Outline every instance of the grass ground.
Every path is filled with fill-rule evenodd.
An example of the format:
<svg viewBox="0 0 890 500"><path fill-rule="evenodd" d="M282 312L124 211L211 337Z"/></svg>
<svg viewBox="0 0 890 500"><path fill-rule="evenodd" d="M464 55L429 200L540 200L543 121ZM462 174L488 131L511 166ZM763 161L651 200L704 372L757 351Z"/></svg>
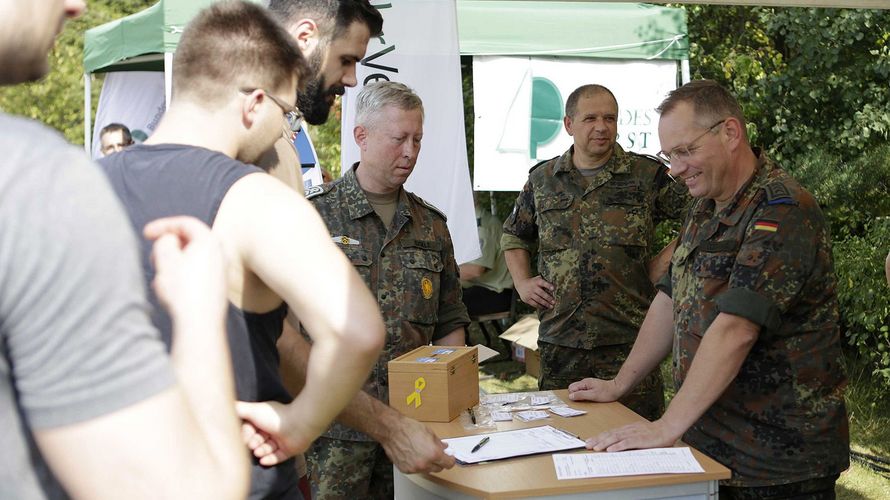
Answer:
<svg viewBox="0 0 890 500"><path fill-rule="evenodd" d="M847 390L847 403L850 425L851 450L870 455L890 459L890 395L872 386L869 374L863 369L848 368L850 384ZM490 346L502 353L496 360L485 363L480 369L480 387L488 393L520 392L537 390L537 380L526 374L524 364L509 359L509 350L505 345ZM842 500L879 500L890 499L890 477L878 473L853 460L849 469L841 475L836 487L837 499ZM471 343L481 343L485 340L475 324L470 329ZM662 372L669 376L669 365L663 364ZM674 394L669 388L666 394L668 401Z"/></svg>

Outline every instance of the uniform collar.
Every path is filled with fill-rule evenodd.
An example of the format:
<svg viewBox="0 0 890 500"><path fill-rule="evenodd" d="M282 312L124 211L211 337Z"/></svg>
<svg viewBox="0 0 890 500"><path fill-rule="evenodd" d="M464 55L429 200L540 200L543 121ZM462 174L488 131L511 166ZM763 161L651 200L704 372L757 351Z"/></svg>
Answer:
<svg viewBox="0 0 890 500"><path fill-rule="evenodd" d="M613 146L612 154L605 164L601 168L601 172L609 172L615 174L630 172L631 162L631 158L617 142ZM571 146L557 161L554 167L554 175L561 172L571 172L576 169L573 162L574 146Z"/></svg>
<svg viewBox="0 0 890 500"><path fill-rule="evenodd" d="M770 174L776 167L768 157L758 148L753 148L754 153L757 159L755 170L751 177L735 195L729 205L716 214L722 224L726 226L734 226L739 222L749 206L756 198L758 193L769 181ZM715 201L710 198L699 202L695 209L696 215L712 214L716 206Z"/></svg>
<svg viewBox="0 0 890 500"><path fill-rule="evenodd" d="M345 192L350 218L353 220L364 217L375 212L364 191L359 184L357 178L355 171L360 162L355 162L342 177L341 187ZM407 191L402 187L399 192L397 209L395 215L399 219L412 217Z"/></svg>

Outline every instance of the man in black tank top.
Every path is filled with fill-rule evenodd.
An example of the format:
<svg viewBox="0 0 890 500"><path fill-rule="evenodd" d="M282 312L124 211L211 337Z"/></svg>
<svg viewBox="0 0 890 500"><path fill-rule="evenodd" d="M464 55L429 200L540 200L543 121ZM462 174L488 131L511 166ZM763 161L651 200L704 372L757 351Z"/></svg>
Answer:
<svg viewBox="0 0 890 500"><path fill-rule="evenodd" d="M359 389L381 349L384 329L375 301L347 260L336 250L318 215L304 199L258 168L242 162L254 162L276 140L285 118L294 119L297 82L306 74L306 64L291 36L261 9L246 2L214 4L193 20L182 35L173 67L173 99L156 132L144 144L105 158L101 163L137 231L148 220L167 215L191 215L209 224L221 242L227 263L229 309L226 323L239 401L238 413L246 422L246 444L256 452L251 474L251 498L300 498L294 466L288 458L303 451L327 426ZM315 343L305 387L293 402L279 379L277 346L287 302L296 311ZM152 318L169 340L169 318L156 307ZM142 247L143 270L151 278L147 244ZM295 248L313 259L293 259ZM255 424L268 432L261 434L250 431ZM217 390L212 381L208 381L207 391Z"/></svg>

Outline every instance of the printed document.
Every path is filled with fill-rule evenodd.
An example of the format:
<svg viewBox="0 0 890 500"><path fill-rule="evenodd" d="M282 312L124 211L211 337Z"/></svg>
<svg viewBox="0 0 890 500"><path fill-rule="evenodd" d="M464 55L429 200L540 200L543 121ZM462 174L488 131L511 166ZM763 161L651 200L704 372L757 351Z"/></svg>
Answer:
<svg viewBox="0 0 890 500"><path fill-rule="evenodd" d="M554 454L553 458L556 471L557 479L573 479L652 474L676 473L704 473L703 469L692 454L689 448L660 448L619 452L607 452L572 454Z"/></svg>
<svg viewBox="0 0 890 500"><path fill-rule="evenodd" d="M448 446L445 452L455 457L460 463L469 464L521 456L583 448L586 444L576 436L548 425L537 427L454 438L442 439ZM487 437L488 441L482 441ZM475 452L471 451L476 448Z"/></svg>

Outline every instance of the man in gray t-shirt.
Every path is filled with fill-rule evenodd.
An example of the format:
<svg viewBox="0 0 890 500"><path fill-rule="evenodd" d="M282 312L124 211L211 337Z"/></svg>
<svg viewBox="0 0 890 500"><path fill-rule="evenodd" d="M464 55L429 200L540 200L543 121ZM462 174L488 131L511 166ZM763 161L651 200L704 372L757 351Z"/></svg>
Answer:
<svg viewBox="0 0 890 500"><path fill-rule="evenodd" d="M232 375L223 326L225 280L220 246L207 227L192 219L175 218L152 222L144 232L153 240L157 276L153 285L174 319L173 359L169 358L148 316L135 239L120 206L99 169L59 136L36 123L0 113L0 148L4 155L0 176L0 465L0 499L62 498L67 495L90 498L244 498L247 485L247 462L234 411ZM46 57L60 19L78 14L84 7L79 0L0 0L0 84L12 84L41 78L47 71Z"/></svg>

